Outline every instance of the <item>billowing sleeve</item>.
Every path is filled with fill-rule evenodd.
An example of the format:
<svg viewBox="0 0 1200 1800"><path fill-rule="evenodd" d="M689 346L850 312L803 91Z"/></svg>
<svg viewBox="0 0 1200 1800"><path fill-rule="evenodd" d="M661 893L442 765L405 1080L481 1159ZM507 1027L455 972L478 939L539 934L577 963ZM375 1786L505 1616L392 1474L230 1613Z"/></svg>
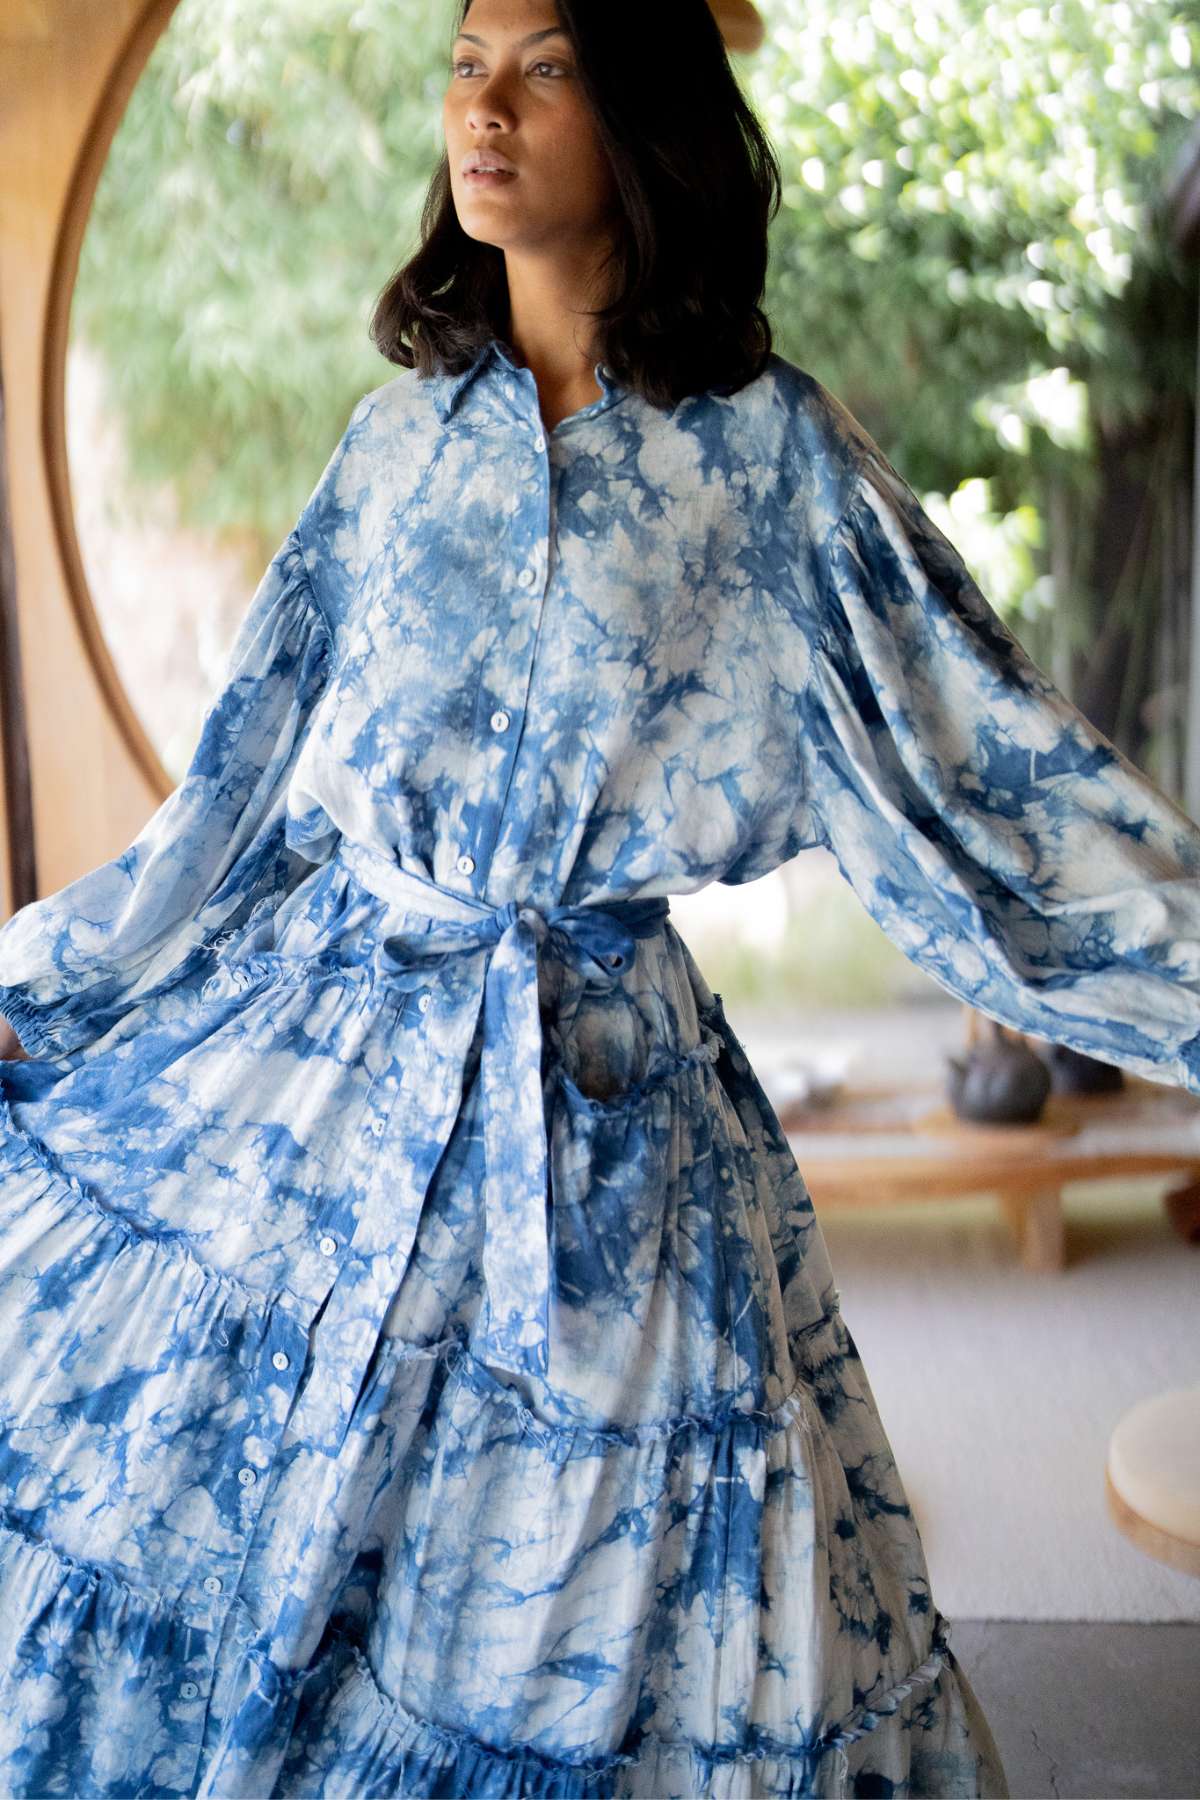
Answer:
<svg viewBox="0 0 1200 1800"><path fill-rule="evenodd" d="M802 718L807 783L820 837L867 910L893 942L944 989L998 1021L1155 1080L1200 1091L1200 829L1066 698L1034 664L985 598L954 547L876 446L864 455L829 545Z"/></svg>
<svg viewBox="0 0 1200 1800"><path fill-rule="evenodd" d="M288 781L327 678L332 637L311 582L298 529L293 529L267 567L239 624L187 771L129 848L60 889L19 909L0 928L0 1007L31 1056L55 1057L78 1049L102 1035L138 1002L204 963L212 944L291 889L310 867L284 838Z"/></svg>

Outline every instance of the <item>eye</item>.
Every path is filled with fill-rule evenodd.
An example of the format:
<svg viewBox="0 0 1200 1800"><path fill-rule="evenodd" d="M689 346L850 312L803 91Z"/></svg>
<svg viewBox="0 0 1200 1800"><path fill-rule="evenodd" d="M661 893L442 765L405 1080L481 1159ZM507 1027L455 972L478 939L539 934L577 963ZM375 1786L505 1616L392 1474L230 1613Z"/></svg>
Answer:
<svg viewBox="0 0 1200 1800"><path fill-rule="evenodd" d="M562 66L546 60L540 60L531 66L531 72L536 72L540 70L548 70L553 75L565 75L570 72ZM475 60L466 56L451 60L450 69L452 74L457 75L464 69L469 69L476 66Z"/></svg>

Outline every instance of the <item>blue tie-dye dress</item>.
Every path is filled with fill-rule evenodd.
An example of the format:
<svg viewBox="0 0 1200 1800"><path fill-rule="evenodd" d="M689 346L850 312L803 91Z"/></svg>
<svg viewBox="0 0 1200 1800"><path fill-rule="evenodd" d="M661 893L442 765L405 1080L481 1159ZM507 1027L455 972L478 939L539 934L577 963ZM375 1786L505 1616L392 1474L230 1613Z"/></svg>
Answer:
<svg viewBox="0 0 1200 1800"><path fill-rule="evenodd" d="M922 1547L839 1297L803 1177L727 1016L669 919L668 895L759 878L808 845L826 845L885 932L940 984L990 1015L1147 1075L1200 1090L1200 832L1033 667L867 432L818 381L777 354L751 384L656 409L597 367L602 396L546 431L532 373L495 339L463 376L398 375L365 397L249 606L187 775L124 854L15 914L0 931L0 1003L31 1057L0 1064L0 1790L15 1796L506 1796L1004 1795L1001 1761L930 1589Z"/></svg>

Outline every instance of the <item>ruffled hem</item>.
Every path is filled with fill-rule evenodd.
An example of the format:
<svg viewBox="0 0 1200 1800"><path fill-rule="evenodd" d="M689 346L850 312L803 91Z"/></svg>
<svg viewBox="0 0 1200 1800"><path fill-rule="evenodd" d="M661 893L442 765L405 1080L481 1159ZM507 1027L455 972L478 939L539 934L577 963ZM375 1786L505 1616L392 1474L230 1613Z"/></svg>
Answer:
<svg viewBox="0 0 1200 1800"><path fill-rule="evenodd" d="M154 1595L72 1558L0 1518L0 1764L13 1799L54 1794L188 1795L200 1800L298 1800L303 1796L371 1800L376 1796L486 1796L517 1800L619 1800L756 1800L763 1796L946 1795L1006 1800L1008 1791L994 1742L948 1641L949 1623L935 1613L931 1654L900 1683L806 1741L787 1742L760 1731L732 1747L714 1747L633 1731L614 1754L576 1760L547 1755L528 1745L501 1745L419 1716L385 1694L361 1646L346 1631L330 1627L308 1670L280 1671L255 1643L241 1647L232 1681L211 1680L212 1641ZM209 1695L217 1685L231 1696L225 1724L207 1722L211 1751L202 1750Z"/></svg>
<svg viewBox="0 0 1200 1800"><path fill-rule="evenodd" d="M40 1800L52 1795L191 1795L198 1761L211 1668L211 1639L164 1598L105 1569L73 1557L35 1535L14 1517L0 1510L0 1768L5 1795Z"/></svg>
<svg viewBox="0 0 1200 1800"><path fill-rule="evenodd" d="M284 1412L300 1378L308 1342L304 1322L283 1303L202 1262L184 1240L145 1233L105 1208L58 1163L43 1143L19 1131L0 1097L0 1495L8 1525L164 1605L176 1604L199 1630L216 1622L241 1565L242 1549L261 1505L263 1448L277 1441Z"/></svg>
<svg viewBox="0 0 1200 1800"><path fill-rule="evenodd" d="M61 1551L12 1518L0 1517L0 1718L0 1766L13 1796L59 1793L195 1795L222 1800L296 1796L476 1795L593 1800L598 1796L727 1800L875 1792L1003 1797L1007 1790L991 1736L947 1643L948 1623L934 1611L929 1654L901 1680L808 1738L787 1739L752 1725L735 1745L711 1746L632 1729L612 1754L574 1760L435 1722L386 1695L360 1642L333 1624L307 1669L279 1669L259 1638L214 1660L215 1637L158 1594ZM673 1421L672 1437L691 1435L694 1420Z"/></svg>
<svg viewBox="0 0 1200 1800"><path fill-rule="evenodd" d="M384 1694L361 1647L346 1632L330 1631L310 1671L284 1678L266 1659L245 1658L242 1674L253 1671L254 1683L229 1725L198 1790L200 1800L298 1800L302 1796L371 1800L378 1796L489 1796L493 1800L702 1800L794 1800L798 1796L840 1797L861 1794L974 1796L1008 1800L1000 1758L969 1684L948 1644L949 1623L938 1613L930 1655L901 1682L808 1741L785 1742L760 1732L738 1746L717 1748L635 1732L615 1754L577 1760L549 1756L528 1745L498 1745L419 1716Z"/></svg>

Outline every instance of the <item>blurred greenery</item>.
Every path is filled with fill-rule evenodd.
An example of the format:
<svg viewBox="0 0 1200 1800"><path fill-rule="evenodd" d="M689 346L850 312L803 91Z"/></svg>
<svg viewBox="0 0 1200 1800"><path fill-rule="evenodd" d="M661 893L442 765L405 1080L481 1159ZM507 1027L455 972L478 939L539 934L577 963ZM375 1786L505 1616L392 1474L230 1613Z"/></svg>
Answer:
<svg viewBox="0 0 1200 1800"><path fill-rule="evenodd" d="M846 883L819 883L808 897L789 904L786 928L776 945L769 947L733 933L705 942L703 965L709 984L741 1004L781 1010L826 1006L849 1010L935 997L938 987L889 940Z"/></svg>
<svg viewBox="0 0 1200 1800"><path fill-rule="evenodd" d="M916 487L952 489L966 473L992 477L996 502L1013 508L1028 494L1029 463L1087 454L1089 420L1140 417L1168 390L1191 387L1194 332L1188 301L1195 273L1172 254L1155 211L1157 196L1199 109L1197 8L1161 0L1060 0L1038 7L1011 0L930 0L918 7L879 0L808 0L771 6L770 47L755 64L752 87L787 168L786 206L775 236L772 311L789 342L885 441ZM1129 301L1140 283L1178 301L1150 332Z"/></svg>
<svg viewBox="0 0 1200 1800"><path fill-rule="evenodd" d="M890 0L768 0L769 46L753 65L752 89L786 167L785 208L774 235L770 304L784 350L830 385L881 443L1031 653L1070 697L1169 793L1181 797L1186 708L1187 574L1174 547L1188 538L1199 265L1174 249L1163 195L1200 111L1197 0L1058 0L1037 7L1018 0L929 0L917 7Z"/></svg>
<svg viewBox="0 0 1200 1800"><path fill-rule="evenodd" d="M441 146L442 59L449 41L450 4L404 6L393 0L182 0L138 81L102 174L82 250L71 325L101 356L109 372L112 403L120 414L134 480L172 482L184 524L256 530L264 559L291 527L360 394L396 373L367 340L367 322L376 293L416 242L421 203Z"/></svg>

